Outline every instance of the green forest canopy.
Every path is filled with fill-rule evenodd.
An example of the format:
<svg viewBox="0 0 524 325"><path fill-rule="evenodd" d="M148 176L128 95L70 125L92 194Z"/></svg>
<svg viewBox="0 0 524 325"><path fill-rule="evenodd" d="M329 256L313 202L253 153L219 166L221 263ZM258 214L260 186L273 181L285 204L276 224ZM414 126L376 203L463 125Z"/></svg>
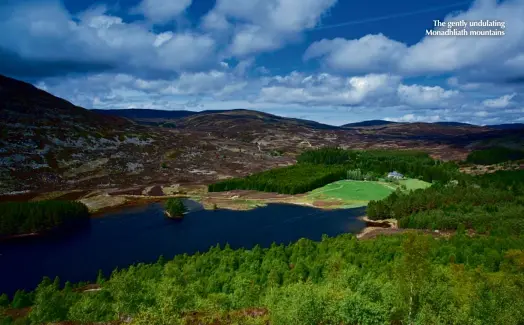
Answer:
<svg viewBox="0 0 524 325"><path fill-rule="evenodd" d="M80 202L70 201L48 200L50 201L26 202L4 202L0 203L0 237L39 232L54 229L58 227L71 225L83 220L88 220L89 216L88 208Z"/></svg>
<svg viewBox="0 0 524 325"><path fill-rule="evenodd" d="M186 211L187 210L181 198L171 198L167 200L166 205L166 210L172 218L178 218L183 216L183 215Z"/></svg>
<svg viewBox="0 0 524 325"><path fill-rule="evenodd" d="M372 219L382 219L393 218L399 220L400 227L409 228L451 230L455 230L462 227L474 230L478 233L489 234L519 235L524 234L524 170L518 171L498 171L494 173L471 177L464 183L449 183L445 185L438 184L426 189L421 189L407 193L396 192L382 200L368 202L367 216Z"/></svg>
<svg viewBox="0 0 524 325"><path fill-rule="evenodd" d="M269 248L255 247L251 250L214 247L204 254L178 255L171 261L160 260L155 264L140 264L113 272L108 280L98 278L102 290L82 293L68 284L62 288L58 279L54 282L46 278L33 293L18 296L30 298L32 307L28 319L31 324L65 321L74 321L82 323L106 322L125 318L131 320L131 324L186 324L196 317L199 324L268 324L277 325L360 324L500 324L515 325L524 323L524 291L520 288L524 282L524 240L520 237L473 237L459 234L448 239L416 234L384 237L366 241L357 240L353 235L346 234L333 238L325 237L319 242L303 239L287 246L274 244ZM11 324L7 316L2 324Z"/></svg>
<svg viewBox="0 0 524 325"><path fill-rule="evenodd" d="M494 147L485 149L472 151L467 157L466 162L475 164L486 165L496 164L509 161L521 160L524 159L524 150L513 149L504 147Z"/></svg>

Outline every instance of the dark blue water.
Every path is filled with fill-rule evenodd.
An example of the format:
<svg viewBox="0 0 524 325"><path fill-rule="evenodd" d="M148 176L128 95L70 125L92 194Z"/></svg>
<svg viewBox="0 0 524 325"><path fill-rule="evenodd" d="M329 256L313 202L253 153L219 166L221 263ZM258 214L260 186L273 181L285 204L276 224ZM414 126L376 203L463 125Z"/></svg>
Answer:
<svg viewBox="0 0 524 325"><path fill-rule="evenodd" d="M155 262L161 254L170 259L176 254L202 252L219 243L224 246L228 242L232 248L250 248L258 244L264 247L270 246L273 242L286 244L304 237L314 240L320 240L323 233L332 236L348 232L357 233L366 225L356 218L364 214L364 208L328 211L295 205L274 204L248 211L238 211L224 210L210 211L204 210L193 201L190 205L190 211L183 220L173 220L164 218L162 204L130 208L101 217L92 219L89 226L66 236L35 238L0 243L0 292L11 294L18 289L34 289L44 276L54 277L59 276L61 280L74 282L95 280L99 268L107 275L117 267L121 268L139 262Z"/></svg>

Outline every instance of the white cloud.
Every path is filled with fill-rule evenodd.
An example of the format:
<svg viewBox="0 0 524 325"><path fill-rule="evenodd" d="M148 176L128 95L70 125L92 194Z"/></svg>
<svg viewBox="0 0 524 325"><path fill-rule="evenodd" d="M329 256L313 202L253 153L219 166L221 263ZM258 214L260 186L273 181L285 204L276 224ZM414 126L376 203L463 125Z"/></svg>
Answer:
<svg viewBox="0 0 524 325"><path fill-rule="evenodd" d="M50 78L37 85L56 95L67 99L80 106L90 108L145 108L168 109L228 109L239 108L254 109L297 117L304 117L339 125L347 122L388 117L391 120L409 122L461 121L480 124L493 123L512 122L523 116L524 108L518 102L518 96L513 96L511 108L494 110L479 109L486 95L481 99L477 98L478 94L474 92L461 93L455 90L448 90L438 86L408 85L402 84L400 77L382 74L371 74L362 76L344 77L326 73L310 74L295 71L284 75L255 77L250 74L239 73L246 65L253 64L252 60L238 63L234 66L211 70L204 72L184 72L175 77L164 79L144 79L128 74L117 74L105 73L81 77Z"/></svg>
<svg viewBox="0 0 524 325"><path fill-rule="evenodd" d="M400 101L413 107L432 108L444 107L448 105L450 100L458 96L459 92L455 90L446 90L439 86L429 87L430 86L410 85L399 85L398 90L398 94Z"/></svg>
<svg viewBox="0 0 524 325"><path fill-rule="evenodd" d="M242 1L230 0L218 0L215 6L202 20L202 26L208 30L232 33L231 45L228 51L231 55L240 56L277 49L281 47L287 42L293 40L303 31L315 27L325 12L336 3L336 0L246 0ZM230 29L235 25L234 31Z"/></svg>
<svg viewBox="0 0 524 325"><path fill-rule="evenodd" d="M191 4L193 0L142 0L138 7L134 10L144 15L144 17L155 23L162 24L173 20L187 9Z"/></svg>
<svg viewBox="0 0 524 325"><path fill-rule="evenodd" d="M72 69L77 69L83 65L88 65L90 69L116 70L124 72L149 73L170 73L205 68L218 64L215 41L209 35L189 32L175 33L171 32L155 33L139 22L127 23L120 18L106 14L104 8L86 11L75 18L61 5L57 2L30 3L20 2L11 2L0 9L0 42L4 50L14 53L22 59L29 62L43 60L50 68L55 64L60 66L66 61ZM20 69L25 68L22 63Z"/></svg>
<svg viewBox="0 0 524 325"><path fill-rule="evenodd" d="M440 116L436 115L428 116L421 116L413 114L406 114L402 116L397 118L385 118L384 120L388 121L397 122L406 122L410 123L417 122L431 122L431 123L440 121L441 120Z"/></svg>
<svg viewBox="0 0 524 325"><path fill-rule="evenodd" d="M506 22L505 36L499 37L435 37L427 36L422 41L411 47L406 56L400 63L402 69L407 71L416 73L439 72L447 72L478 67L486 68L503 65L508 60L513 58L524 50L524 12L524 2L519 0L511 0L498 3L494 0L477 0L468 11L447 17L445 21L458 20L497 19Z"/></svg>
<svg viewBox="0 0 524 325"><path fill-rule="evenodd" d="M339 70L357 72L376 72L391 71L394 67L394 63L399 60L405 55L407 48L405 44L391 40L381 34L376 35L367 35L357 40L348 40L340 38L329 40L325 39L314 43L307 49L304 55L304 60L309 60L315 58L323 58L326 65L333 70Z"/></svg>
<svg viewBox="0 0 524 325"><path fill-rule="evenodd" d="M395 94L396 88L400 80L396 77L387 75L378 75L372 74L359 77L344 78L328 74L310 75L305 75L298 72L294 72L286 76L277 76L269 80L269 84L263 87L260 91L259 101L289 103L299 103L307 105L320 105L335 106L358 105L366 102L372 104L379 105L389 99Z"/></svg>
<svg viewBox="0 0 524 325"><path fill-rule="evenodd" d="M232 43L230 49L231 54L235 56L244 56L256 52L272 50L279 48L282 44L282 40L278 38L271 32L263 29L262 27L254 25L249 25L238 28L232 40Z"/></svg>
<svg viewBox="0 0 524 325"><path fill-rule="evenodd" d="M453 88L457 88L464 91L473 91L478 90L485 86L486 86L486 84L480 83L461 83L458 77L451 77L447 79L447 85Z"/></svg>
<svg viewBox="0 0 524 325"><path fill-rule="evenodd" d="M490 108L505 108L511 104L511 100L516 96L516 93L511 94L505 95L495 99L487 99L482 102L485 107Z"/></svg>
<svg viewBox="0 0 524 325"><path fill-rule="evenodd" d="M446 16L445 21L461 20L497 19L506 22L505 36L492 37L480 36L456 36L426 36L419 42L409 47L402 43L389 39L382 35L368 35L356 40L334 39L325 39L314 43L305 51L304 59L318 58L330 69L349 73L360 72L393 73L404 75L422 75L427 74L458 73L472 80L486 80L516 78L522 77L524 70L524 15L524 0L509 0L499 3L495 0L477 0L468 11Z"/></svg>

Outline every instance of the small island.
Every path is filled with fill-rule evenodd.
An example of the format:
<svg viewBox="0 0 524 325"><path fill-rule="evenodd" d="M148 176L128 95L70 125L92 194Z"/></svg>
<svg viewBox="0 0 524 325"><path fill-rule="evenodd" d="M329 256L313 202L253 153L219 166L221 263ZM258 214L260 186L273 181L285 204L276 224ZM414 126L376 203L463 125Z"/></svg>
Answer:
<svg viewBox="0 0 524 325"><path fill-rule="evenodd" d="M183 202L180 198L171 198L167 200L166 205L165 213L167 217L174 219L179 219L183 218L183 215L187 210Z"/></svg>

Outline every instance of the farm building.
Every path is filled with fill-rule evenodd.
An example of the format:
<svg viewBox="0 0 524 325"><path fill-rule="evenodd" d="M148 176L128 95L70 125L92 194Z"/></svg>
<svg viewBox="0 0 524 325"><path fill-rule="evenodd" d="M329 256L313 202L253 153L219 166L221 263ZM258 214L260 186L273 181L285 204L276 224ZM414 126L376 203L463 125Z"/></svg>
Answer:
<svg viewBox="0 0 524 325"><path fill-rule="evenodd" d="M393 179L403 179L404 177L405 176L395 171L392 172L388 173L387 177Z"/></svg>

